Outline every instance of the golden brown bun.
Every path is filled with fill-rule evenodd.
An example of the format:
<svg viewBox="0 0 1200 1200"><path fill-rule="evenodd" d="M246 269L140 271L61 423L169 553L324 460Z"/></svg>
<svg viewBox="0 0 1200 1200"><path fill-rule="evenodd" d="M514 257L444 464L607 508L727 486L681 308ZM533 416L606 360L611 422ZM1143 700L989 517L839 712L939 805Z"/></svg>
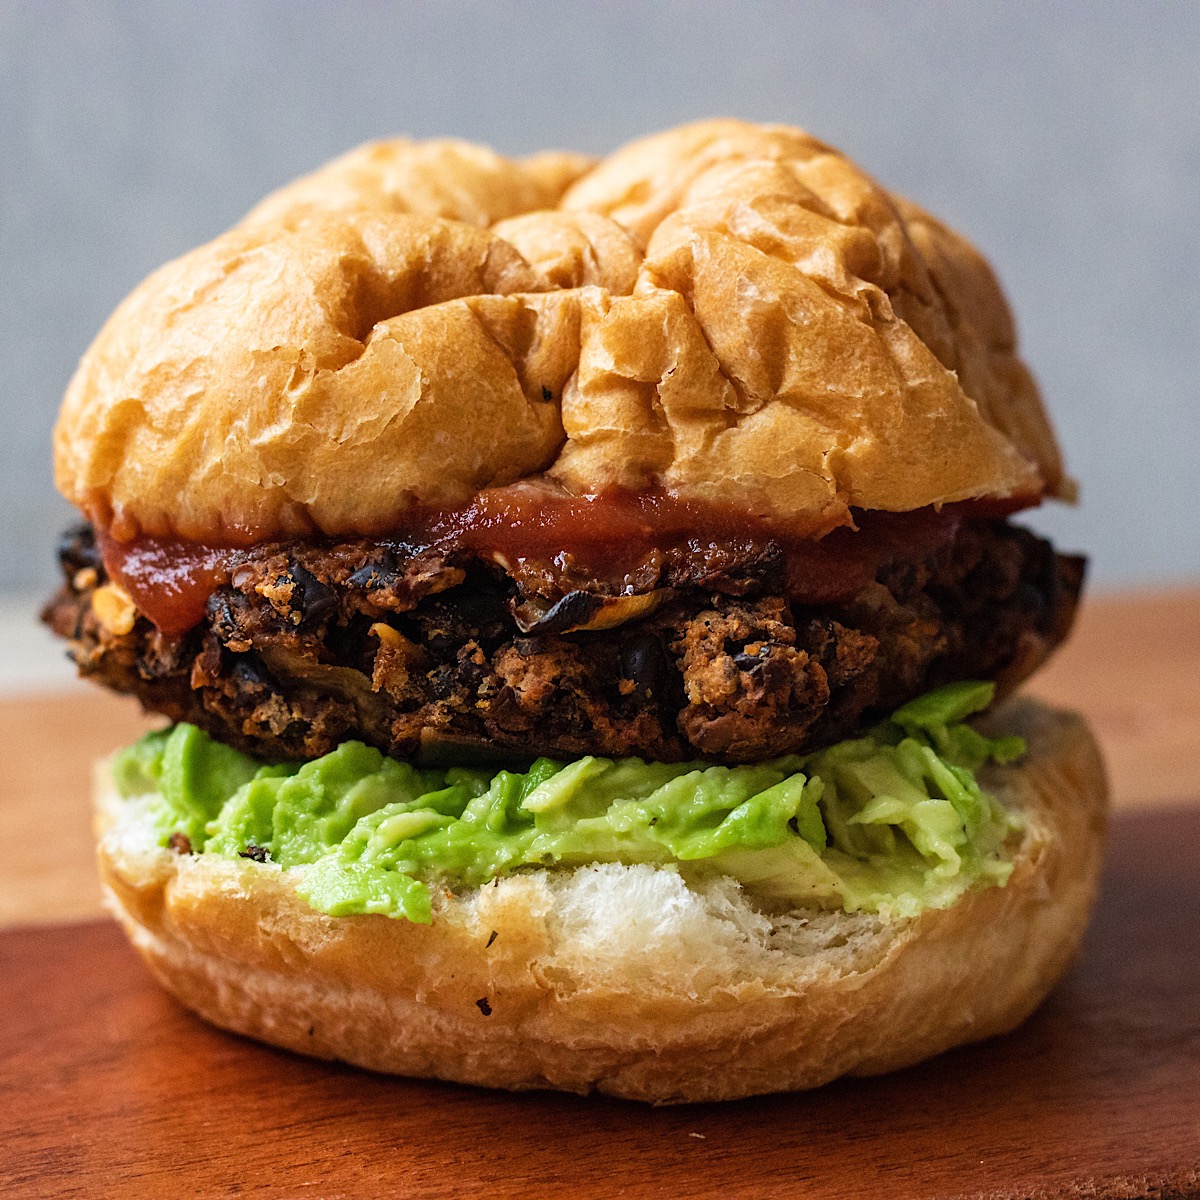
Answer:
<svg viewBox="0 0 1200 1200"><path fill-rule="evenodd" d="M1081 718L1020 700L1011 703L994 724L1027 737L1031 751L1019 767L997 768L987 783L1024 812L1027 822L1008 886L969 891L954 907L888 923L875 916L803 911L769 917L756 910L729 879L692 891L669 869L612 865L519 875L462 895L438 897L429 927L378 916L332 918L313 912L294 893L291 874L269 864L176 855L153 846L152 836L115 801L105 772L98 795L101 870L111 905L156 976L182 1001L216 1024L293 1050L391 1072L515 1089L593 1090L658 1103L711 1100L816 1086L844 1074L873 1074L902 1067L954 1046L1011 1030L1042 1000L1075 953L1095 894L1103 840L1107 789L1098 749Z"/></svg>
<svg viewBox="0 0 1200 1200"><path fill-rule="evenodd" d="M543 475L575 494L658 488L741 508L817 533L847 520L849 508L902 510L977 497L1032 497L1071 490L1034 382L1016 354L1013 323L994 275L974 248L913 205L883 190L846 158L795 128L712 120L654 136L620 150L591 170L579 155L543 155L517 162L462 142L383 142L360 148L268 198L235 229L154 273L117 310L86 354L68 390L56 432L56 476L63 494L124 537L140 532L242 542L314 531L340 536L394 530L414 505L454 506L480 489Z"/></svg>
<svg viewBox="0 0 1200 1200"><path fill-rule="evenodd" d="M243 223L270 223L280 219L293 222L304 211L406 213L443 218L481 227L521 214L554 207L567 187L593 165L592 158L575 153L547 152L521 160L509 160L488 148L457 139L440 139L421 142L402 138L366 143L271 194L252 210Z"/></svg>

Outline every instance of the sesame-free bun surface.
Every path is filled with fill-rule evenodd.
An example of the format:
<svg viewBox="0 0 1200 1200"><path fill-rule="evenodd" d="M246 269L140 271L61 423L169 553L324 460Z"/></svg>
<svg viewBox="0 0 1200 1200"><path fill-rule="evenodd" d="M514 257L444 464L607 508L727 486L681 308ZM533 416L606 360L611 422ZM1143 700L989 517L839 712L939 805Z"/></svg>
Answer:
<svg viewBox="0 0 1200 1200"><path fill-rule="evenodd" d="M674 871L646 866L603 865L517 875L460 895L439 894L429 927L377 915L333 918L311 911L294 891L294 872L244 860L180 856L158 848L135 806L116 800L106 771L98 773L99 858L108 900L153 972L181 1001L220 1026L297 1051L384 1071L514 1089L545 1088L599 1092L659 1103L712 1100L817 1086L843 1074L872 1074L900 1068L957 1045L1011 1030L1039 1004L1075 954L1094 897L1102 848L1106 801L1104 772L1095 743L1079 717L1017 700L996 716L995 728L1023 733L1031 749L1020 765L993 769L986 782L1027 818L1008 886L970 890L954 907L903 920L802 910L770 915L757 910L730 879L690 889Z"/></svg>
<svg viewBox="0 0 1200 1200"><path fill-rule="evenodd" d="M991 269L968 243L910 203L885 191L845 157L795 128L710 120L637 141L595 165L579 155L544 154L516 162L463 142L381 142L362 147L267 198L236 228L154 273L117 309L86 354L67 391L56 432L56 477L64 495L123 538L142 533L238 543L296 534L376 534L400 527L414 506L457 506L482 489L543 476L572 494L658 489L745 510L815 534L847 521L850 508L901 510L978 497L1030 499L1071 490L1034 382L1017 355L1012 319Z"/></svg>

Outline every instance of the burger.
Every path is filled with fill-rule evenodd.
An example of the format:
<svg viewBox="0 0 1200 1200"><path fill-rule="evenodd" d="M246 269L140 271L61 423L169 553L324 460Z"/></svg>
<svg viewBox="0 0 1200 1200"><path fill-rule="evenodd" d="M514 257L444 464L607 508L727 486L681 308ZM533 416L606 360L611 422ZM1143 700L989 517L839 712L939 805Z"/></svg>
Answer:
<svg viewBox="0 0 1200 1200"><path fill-rule="evenodd" d="M85 355L66 393L55 435L56 483L86 518L59 547L65 582L44 613L84 674L170 722L98 767L97 850L108 901L158 980L216 1025L296 1051L383 1071L516 1089L592 1090L659 1103L739 1097L891 1070L1018 1025L1042 1000L1075 953L1097 885L1106 789L1096 746L1080 718L1012 695L1069 632L1085 566L1011 520L1017 511L1074 493L996 278L972 245L802 130L719 119L649 136L599 161L553 152L515 161L459 140L365 145L272 195L225 235L156 271L121 304Z"/></svg>

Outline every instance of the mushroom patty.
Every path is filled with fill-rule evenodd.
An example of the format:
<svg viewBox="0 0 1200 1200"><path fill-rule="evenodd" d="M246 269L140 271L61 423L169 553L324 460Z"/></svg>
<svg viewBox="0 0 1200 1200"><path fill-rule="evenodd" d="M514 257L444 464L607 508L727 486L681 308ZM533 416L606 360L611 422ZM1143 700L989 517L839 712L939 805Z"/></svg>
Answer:
<svg viewBox="0 0 1200 1200"><path fill-rule="evenodd" d="M504 564L486 556L386 541L291 541L240 552L227 582L211 592L202 621L184 635L165 636L110 582L89 526L70 531L59 550L66 580L44 619L67 640L81 672L175 720L190 720L226 742L270 760L312 758L356 737L397 757L447 761L589 754L741 763L806 751L850 735L933 686L960 679L991 678L1008 690L1032 672L1068 633L1081 587L1085 560L1055 553L1049 543L1004 520L964 519L945 544L889 558L850 597L809 605L788 599L778 548L705 548L703 568L631 580L624 592L574 587L560 558Z"/></svg>

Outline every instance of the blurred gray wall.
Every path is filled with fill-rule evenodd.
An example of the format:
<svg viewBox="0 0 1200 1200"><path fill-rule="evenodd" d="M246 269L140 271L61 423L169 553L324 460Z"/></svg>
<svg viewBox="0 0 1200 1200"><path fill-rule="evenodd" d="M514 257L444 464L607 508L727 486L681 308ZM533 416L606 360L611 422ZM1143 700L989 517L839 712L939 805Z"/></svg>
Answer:
<svg viewBox="0 0 1200 1200"><path fill-rule="evenodd" d="M819 3L461 3L145 3L0 1L0 490L0 589L38 589L52 578L52 540L70 512L50 486L49 431L72 367L111 308L154 266L223 230L269 189L362 140L395 133L463 135L514 153L555 145L601 152L638 133L715 113L800 124L845 149L885 182L929 207L978 241L998 266L1020 318L1025 350L1043 385L1085 499L1080 510L1042 509L1031 521L1094 556L1094 580L1105 585L1200 579L1200 3L1141 2Z"/></svg>

